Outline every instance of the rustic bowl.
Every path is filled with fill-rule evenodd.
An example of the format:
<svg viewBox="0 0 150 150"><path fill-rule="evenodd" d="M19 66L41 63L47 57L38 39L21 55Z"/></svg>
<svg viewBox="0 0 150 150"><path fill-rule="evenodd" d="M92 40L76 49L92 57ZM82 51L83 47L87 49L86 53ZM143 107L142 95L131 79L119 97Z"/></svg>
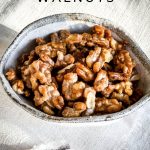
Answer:
<svg viewBox="0 0 150 150"><path fill-rule="evenodd" d="M51 16L46 17L36 21L30 24L21 31L6 51L1 60L0 67L0 75L2 83L6 91L11 98L15 102L24 109L33 115L40 118L53 122L78 123L91 122L98 122L112 120L120 118L125 116L142 106L150 99L150 61L143 52L136 42L132 39L130 35L121 28L116 25L108 20L92 16L88 14L76 14L59 14ZM35 38L40 37L44 37L48 36L52 32L57 31L61 29L69 29L73 32L79 32L88 31L89 27L90 27L96 24L100 24L112 30L115 38L119 40L126 40L129 44L128 49L130 53L136 62L137 64L137 69L142 78L139 85L144 91L144 96L137 102L131 106L126 109L116 113L104 115L99 115L82 117L74 118L66 118L60 117L50 116L42 112L34 107L30 100L26 99L14 92L4 74L8 68L16 66L16 61L20 54L29 50L33 48L35 43L34 42Z"/></svg>

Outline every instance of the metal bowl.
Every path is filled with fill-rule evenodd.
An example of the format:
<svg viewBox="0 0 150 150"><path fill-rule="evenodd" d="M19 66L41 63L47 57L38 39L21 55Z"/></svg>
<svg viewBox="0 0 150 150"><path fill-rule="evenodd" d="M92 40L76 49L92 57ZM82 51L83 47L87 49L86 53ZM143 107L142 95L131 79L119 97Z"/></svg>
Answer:
<svg viewBox="0 0 150 150"><path fill-rule="evenodd" d="M31 114L42 119L53 122L77 123L92 122L98 122L112 120L116 119L121 118L136 110L144 104L150 99L150 61L143 52L136 42L132 38L129 34L120 27L116 25L110 21L102 18L95 17L88 14L68 13L70 14L59 14L51 16L46 17L38 20L30 24L21 31L14 40L6 51L1 60L0 67L0 75L3 86L8 94L12 99L16 103ZM21 96L14 92L4 74L8 68L16 66L17 59L22 53L32 49L35 45L34 40L38 37L47 37L51 33L57 31L61 29L68 29L72 32L79 32L88 31L91 26L96 24L100 24L112 30L113 32L113 36L118 40L126 40L129 44L128 49L130 53L134 59L137 65L137 69L140 75L141 75L141 79L139 85L144 91L144 96L137 102L126 109L116 113L104 115L98 115L81 117L73 118L67 118L52 116L50 116L35 108L31 100L25 98Z"/></svg>

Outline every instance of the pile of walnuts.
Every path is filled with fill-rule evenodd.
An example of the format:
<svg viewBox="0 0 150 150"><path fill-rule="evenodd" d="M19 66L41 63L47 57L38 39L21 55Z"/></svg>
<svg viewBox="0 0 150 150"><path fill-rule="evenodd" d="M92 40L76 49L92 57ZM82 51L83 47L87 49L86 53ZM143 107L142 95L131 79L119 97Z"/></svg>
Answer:
<svg viewBox="0 0 150 150"><path fill-rule="evenodd" d="M14 91L25 96L34 101L35 106L50 115L69 117L76 117L88 115L114 113L126 108L141 98L142 94L141 90L137 88L137 83L140 78L135 69L135 64L126 48L126 43L117 41L113 38L111 30L99 25L94 25L89 33L84 33L80 34L76 33L71 34L68 30L62 30L57 33L50 34L50 41L48 42L41 38L36 39L37 46L30 53L24 54L19 58L17 67L15 69L11 68L7 70L6 75L7 78L10 82Z"/></svg>

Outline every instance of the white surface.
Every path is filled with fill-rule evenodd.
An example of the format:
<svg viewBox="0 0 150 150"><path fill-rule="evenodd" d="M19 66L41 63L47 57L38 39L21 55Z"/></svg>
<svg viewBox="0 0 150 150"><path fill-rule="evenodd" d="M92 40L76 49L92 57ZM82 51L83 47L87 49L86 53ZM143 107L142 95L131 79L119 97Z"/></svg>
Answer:
<svg viewBox="0 0 150 150"><path fill-rule="evenodd" d="M0 86L0 145L1 143L0 149L5 150L18 150L31 149L34 145L34 149L39 149L40 146L35 146L46 143L48 147L58 144L59 145L62 141L68 143L72 149L79 150L124 150L150 150L150 126L149 128L150 120L150 102L148 103L142 108L125 118L110 122L105 123L87 124L53 124L39 119L32 116L13 103L11 99L6 94L1 85ZM27 1L14 0L8 1L0 0L0 22L9 27L17 31L19 31L27 24L39 18L56 13L75 12L89 13L99 17L101 17L109 19L124 27L134 38L139 44L150 59L150 48L149 44L150 38L150 0L116 0L112 3L108 3L104 2L100 3L96 2L96 0L92 3L44 3L39 3L38 0L25 0ZM44 150L43 146L41 150Z"/></svg>

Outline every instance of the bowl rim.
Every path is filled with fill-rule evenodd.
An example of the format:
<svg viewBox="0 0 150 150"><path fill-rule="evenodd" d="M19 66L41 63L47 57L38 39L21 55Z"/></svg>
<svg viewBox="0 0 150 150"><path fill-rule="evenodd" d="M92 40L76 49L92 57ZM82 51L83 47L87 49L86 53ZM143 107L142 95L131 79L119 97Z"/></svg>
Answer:
<svg viewBox="0 0 150 150"><path fill-rule="evenodd" d="M21 31L6 50L3 55L0 62L0 76L1 82L6 92L12 100L26 111L36 117L46 121L62 123L82 123L101 122L115 120L121 118L138 109L144 105L144 104L150 100L150 93L147 94L134 104L123 110L122 111L110 114L102 115L98 115L79 117L66 118L62 117L50 116L39 110L28 105L23 102L21 102L21 98L15 93L11 87L12 86L8 86L8 82L3 72L4 70L6 60L7 61L8 57L14 49L19 43L19 40L29 32L37 28L47 25L51 23L69 20L70 21L80 20L81 21L86 21L91 22L97 24L96 22L101 22L102 25L106 23L111 27L115 28L119 31L124 33L127 37L136 47L142 56L141 57L143 64L149 71L150 69L150 61L149 59L142 50L139 46L134 40L131 35L122 28L111 21L107 19L97 17L89 14L79 13L63 13L59 14L56 14L39 19L33 22L28 25L23 29Z"/></svg>

